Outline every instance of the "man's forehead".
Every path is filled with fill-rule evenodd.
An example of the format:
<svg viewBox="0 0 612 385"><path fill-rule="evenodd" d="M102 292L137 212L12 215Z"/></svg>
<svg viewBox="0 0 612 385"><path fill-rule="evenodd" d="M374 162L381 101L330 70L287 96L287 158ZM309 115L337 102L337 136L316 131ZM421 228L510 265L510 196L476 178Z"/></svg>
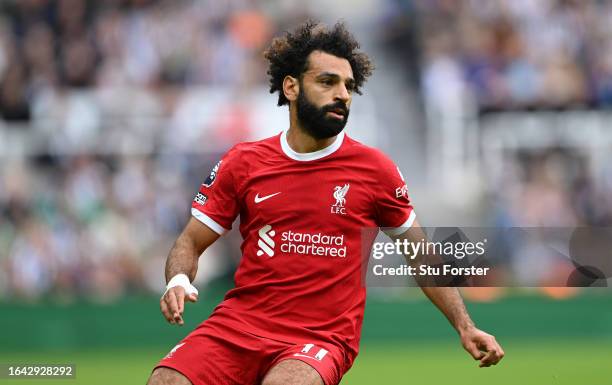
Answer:
<svg viewBox="0 0 612 385"><path fill-rule="evenodd" d="M313 51L308 58L308 65L306 73L316 76L323 74L332 74L337 75L343 78L353 78L353 74L351 66L347 59L338 57L328 53L320 51Z"/></svg>

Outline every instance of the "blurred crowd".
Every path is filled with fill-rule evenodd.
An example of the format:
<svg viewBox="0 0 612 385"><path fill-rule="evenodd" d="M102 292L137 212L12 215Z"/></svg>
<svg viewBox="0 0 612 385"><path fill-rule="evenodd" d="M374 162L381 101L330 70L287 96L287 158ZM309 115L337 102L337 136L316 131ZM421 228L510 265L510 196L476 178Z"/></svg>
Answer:
<svg viewBox="0 0 612 385"><path fill-rule="evenodd" d="M596 252L580 253L577 241L569 242L575 228L609 228L612 224L612 163L606 161L606 165L595 173L589 169L588 161L580 153L560 148L551 148L544 150L519 152L514 159L508 158L505 162L503 172L495 178L494 187L489 188L493 195L492 223L499 229L524 228L524 238L510 240L504 258L517 284L528 286L564 286L570 276L575 277L576 261L587 262L606 272L606 260ZM573 294L573 291L558 290L548 293L554 297ZM602 273L602 277L609 277L609 273ZM534 229L543 229L541 233ZM567 257L572 257L573 263Z"/></svg>
<svg viewBox="0 0 612 385"><path fill-rule="evenodd" d="M612 224L612 167L608 166L598 172L596 179L588 168L588 162L580 154L566 149L553 148L539 151L524 151L517 154L515 158L508 158L505 162L503 172L496 176L495 185L491 190L495 195L495 225L505 227L520 226L541 227L609 226Z"/></svg>
<svg viewBox="0 0 612 385"><path fill-rule="evenodd" d="M285 18L279 22L274 20L281 7L265 7L265 2L239 1L230 2L171 0L21 0L0 2L0 298L12 296L35 299L49 294L67 299L82 296L111 299L126 293L162 290L164 260L178 232L189 217L190 203L197 189L219 157L233 143L249 138L253 105L247 98L249 88L265 87L266 71L261 52L273 34L302 14L299 7L283 14ZM231 268L231 251L216 259L214 250L207 260L207 269L199 274L201 281ZM218 243L221 250L233 244L233 235ZM25 134L13 138L11 132Z"/></svg>
<svg viewBox="0 0 612 385"><path fill-rule="evenodd" d="M261 53L264 46L283 24L272 19L280 9L272 7L264 13L258 2L250 1L219 2L210 0L197 1L179 0L21 0L0 2L0 116L6 120L26 121L39 111L36 107L51 94L67 89L145 87L153 89L170 85L218 85L244 87L265 82L265 68ZM292 15L284 15L283 23L292 23ZM298 18L299 8L293 12Z"/></svg>
<svg viewBox="0 0 612 385"><path fill-rule="evenodd" d="M394 12L395 30L393 41L406 63L418 62L423 68L421 81L424 93L443 103L456 92L470 95L482 109L556 108L612 105L612 3L608 1L590 0L501 0L497 1L475 0L398 0L396 6L401 12Z"/></svg>
<svg viewBox="0 0 612 385"><path fill-rule="evenodd" d="M461 128L460 144L473 129L481 134L489 128L481 117L489 112L522 111L604 110L612 105L612 2L595 0L397 0L391 2L386 18L389 28L385 35L387 45L399 60L416 75L407 78L420 91L428 120L447 130L442 135ZM486 173L493 166L481 161L480 170L484 172L483 192L487 199L476 203L490 224L502 228L521 227L543 227L608 226L612 225L612 173L609 142L602 134L595 148L582 146L578 141L556 145L552 139L548 147L533 145L517 130L515 142L528 142L523 148L513 145L499 151L503 166L494 168L495 174ZM510 245L504 258L520 284L544 283L554 276L566 276L568 266L558 265L554 253L526 245ZM582 136L596 135L598 129L609 132L609 116L605 115L599 124L586 121L566 128L573 131L584 130ZM534 137L548 135L557 137L541 119L531 125ZM500 143L485 143L483 134L469 151L477 152ZM529 123L516 118L514 126ZM512 122L512 114L507 114L502 118ZM512 132L512 123L504 127ZM559 115L557 123L562 123L563 117ZM508 132L503 138L512 138Z"/></svg>
<svg viewBox="0 0 612 385"><path fill-rule="evenodd" d="M17 0L0 2L0 299L17 297L35 299L49 295L68 299L80 296L111 300L123 294L163 290L163 262L178 232L189 217L190 200L220 156L231 144L285 128L286 115L279 122L274 97L267 94L266 68L261 53L271 37L301 21L308 13L300 1L232 0ZM612 22L612 6L603 1L507 0L498 1L414 0L388 0L380 11L387 14L374 24L391 48L407 65L410 80L421 87L425 101L447 105L474 97L481 109L557 107L583 105L605 106L612 103ZM522 155L509 161L500 179L491 181L496 225L546 225L609 224L612 220L612 169L594 177L585 160L576 160L572 154L545 153ZM206 266L197 276L202 281L231 271L238 258L238 235L233 231L206 254ZM385 74L393 79L403 73Z"/></svg>
<svg viewBox="0 0 612 385"><path fill-rule="evenodd" d="M219 155L210 154L208 158L187 155L123 156L100 156L90 155L31 158L24 162L7 160L0 168L0 219L0 297L11 295L26 298L36 298L48 294L68 300L83 296L104 300L110 300L127 293L133 294L160 290L163 286L163 269L165 258L175 238L189 217L190 201ZM217 245L217 251L208 252L206 267L200 274L200 282L216 275L221 275L232 266L231 257L238 249L233 235Z"/></svg>
<svg viewBox="0 0 612 385"><path fill-rule="evenodd" d="M420 87L426 109L442 114L457 122L472 116L471 110L475 108L478 112L515 110L524 111L576 109L606 109L612 105L612 2L595 0L395 0L387 12L386 42L398 58L410 68L416 68L413 85ZM582 148L538 148L508 155L502 173L488 181L488 189L495 196L498 224L532 226L608 225L612 222L612 171L608 169L594 169L591 165L593 158L585 157ZM592 151L606 152L600 148Z"/></svg>

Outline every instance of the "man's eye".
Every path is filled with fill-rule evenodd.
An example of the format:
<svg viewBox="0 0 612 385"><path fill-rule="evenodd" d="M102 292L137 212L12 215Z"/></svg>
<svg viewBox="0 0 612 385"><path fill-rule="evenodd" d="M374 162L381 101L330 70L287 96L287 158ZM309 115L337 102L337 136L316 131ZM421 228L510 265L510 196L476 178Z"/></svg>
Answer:
<svg viewBox="0 0 612 385"><path fill-rule="evenodd" d="M328 86L329 86L333 85L333 81L329 79L327 80L323 80L322 83Z"/></svg>

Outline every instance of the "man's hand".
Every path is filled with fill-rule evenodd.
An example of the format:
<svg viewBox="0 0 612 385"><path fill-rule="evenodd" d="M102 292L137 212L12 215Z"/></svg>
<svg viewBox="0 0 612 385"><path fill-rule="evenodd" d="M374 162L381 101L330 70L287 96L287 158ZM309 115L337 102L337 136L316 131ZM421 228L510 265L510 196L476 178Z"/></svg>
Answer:
<svg viewBox="0 0 612 385"><path fill-rule="evenodd" d="M165 274L167 281L167 289L160 301L160 307L162 313L169 323L173 324L184 325L182 316L184 309L184 304L185 300L192 302L197 301L198 297L197 289L191 285L191 281L195 278L197 271L199 257L215 240L219 238L218 234L198 220L192 217L182 232L177 239L168 257L166 264Z"/></svg>
<svg viewBox="0 0 612 385"><path fill-rule="evenodd" d="M492 365L496 365L504 356L504 351L493 336L475 327L471 327L466 331L461 333L461 341L465 350L469 352L475 360L480 360L480 364L479 367L488 367Z"/></svg>
<svg viewBox="0 0 612 385"><path fill-rule="evenodd" d="M198 296L195 292L185 296L185 289L181 286L175 286L168 289L160 299L160 304L161 312L170 324L174 324L183 325L184 323L182 317L184 310L184 305L185 301L194 302L198 301Z"/></svg>

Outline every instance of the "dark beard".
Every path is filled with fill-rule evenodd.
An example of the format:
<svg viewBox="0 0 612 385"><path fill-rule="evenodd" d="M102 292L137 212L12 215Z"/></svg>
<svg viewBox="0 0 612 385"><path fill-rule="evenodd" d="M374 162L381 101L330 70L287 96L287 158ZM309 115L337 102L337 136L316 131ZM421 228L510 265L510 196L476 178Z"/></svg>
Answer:
<svg viewBox="0 0 612 385"><path fill-rule="evenodd" d="M307 134L318 140L325 139L338 135L344 128L347 122L349 114L349 110L343 102L341 101L319 108L309 101L301 89L297 99L297 117L301 127L305 130ZM343 119L338 119L327 116L327 112L331 111L338 108L342 109L344 113Z"/></svg>

